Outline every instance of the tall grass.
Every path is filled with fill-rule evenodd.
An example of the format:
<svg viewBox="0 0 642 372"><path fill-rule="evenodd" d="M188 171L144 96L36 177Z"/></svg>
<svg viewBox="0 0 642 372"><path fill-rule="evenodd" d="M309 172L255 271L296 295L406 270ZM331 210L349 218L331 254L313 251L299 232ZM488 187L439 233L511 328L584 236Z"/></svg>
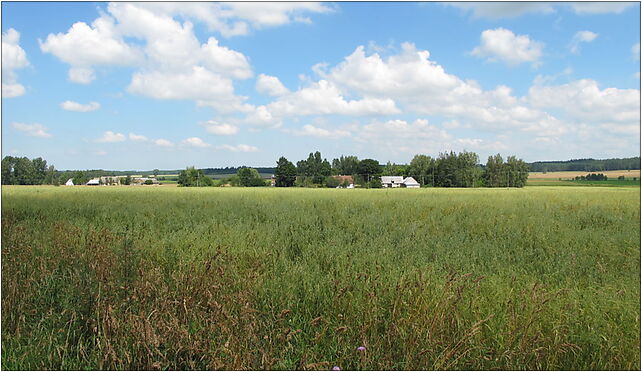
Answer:
<svg viewBox="0 0 642 372"><path fill-rule="evenodd" d="M640 369L640 189L614 188L556 188L436 190L390 190L111 188L2 187L2 369L327 369L522 369Z"/></svg>

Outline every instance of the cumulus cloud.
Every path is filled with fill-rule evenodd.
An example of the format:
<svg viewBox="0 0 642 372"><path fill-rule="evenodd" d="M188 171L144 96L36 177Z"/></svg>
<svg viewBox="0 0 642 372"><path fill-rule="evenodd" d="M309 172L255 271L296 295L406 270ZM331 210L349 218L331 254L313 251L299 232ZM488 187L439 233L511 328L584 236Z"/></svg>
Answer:
<svg viewBox="0 0 642 372"><path fill-rule="evenodd" d="M12 28L2 34L2 66L1 70L2 76L2 98L11 98L20 96L24 94L25 90L24 86L18 83L15 70L24 68L30 65L23 48L19 46L20 36L19 32Z"/></svg>
<svg viewBox="0 0 642 372"><path fill-rule="evenodd" d="M110 131L104 131L103 136L97 139L96 142L105 143L113 143L125 141L126 137L123 134Z"/></svg>
<svg viewBox="0 0 642 372"><path fill-rule="evenodd" d="M98 102L91 102L87 104L83 104L68 100L60 104L61 108L68 111L84 112L88 112L98 110L101 106Z"/></svg>
<svg viewBox="0 0 642 372"><path fill-rule="evenodd" d="M576 119L589 122L604 121L637 123L639 126L640 116L640 91L635 89L622 89L612 88L600 89L596 81L589 79L583 79L560 85L535 85L529 89L528 102L534 107L550 109L556 109Z"/></svg>
<svg viewBox="0 0 642 372"><path fill-rule="evenodd" d="M221 123L211 120L201 124L205 127L207 132L212 134L219 135L234 135L238 133L239 129L237 126L231 124L225 123Z"/></svg>
<svg viewBox="0 0 642 372"><path fill-rule="evenodd" d="M154 144L161 147L173 147L174 145L171 141L164 139L157 139L153 141Z"/></svg>
<svg viewBox="0 0 642 372"><path fill-rule="evenodd" d="M309 136L321 138L327 138L334 139L344 137L348 137L352 134L348 131L339 129L332 130L313 126L313 125L308 124L303 126L301 130L295 130L291 131L296 135L303 136Z"/></svg>
<svg viewBox="0 0 642 372"><path fill-rule="evenodd" d="M47 128L41 124L28 124L16 122L11 123L12 127L30 136L37 137L46 138L52 135L47 132Z"/></svg>
<svg viewBox="0 0 642 372"><path fill-rule="evenodd" d="M95 78L93 66L98 65L119 65L123 66L134 65L142 60L141 52L135 47L129 46L116 31L113 19L104 15L94 21L91 26L83 22L76 22L66 33L50 34L44 42L39 40L41 50L46 53L50 53L71 66L69 73L69 78L73 83L88 84Z"/></svg>
<svg viewBox="0 0 642 372"><path fill-rule="evenodd" d="M201 139L197 137L191 137L186 139L181 142L182 144L187 146L194 147L203 148L212 146L210 144L206 143Z"/></svg>
<svg viewBox="0 0 642 372"><path fill-rule="evenodd" d="M547 14L554 12L553 4L542 2L485 2L481 3L477 2L453 2L444 4L446 5L458 8L468 12L472 12L473 17L478 18L483 18L494 19L518 17L526 14L533 13Z"/></svg>
<svg viewBox="0 0 642 372"><path fill-rule="evenodd" d="M332 12L332 8L325 3L313 2L273 2L241 3L237 2L201 3L150 2L138 4L156 15L170 16L179 15L185 18L205 23L212 31L216 31L227 37L249 34L252 29L259 29L280 26L295 22L306 23L311 23L311 19L306 15L316 13L320 14Z"/></svg>
<svg viewBox="0 0 642 372"><path fill-rule="evenodd" d="M590 14L620 13L634 4L630 2L575 2L571 3L561 2L556 3L554 2L451 2L444 5L455 7L472 14L473 17L490 19L513 18L528 14L549 14L555 12L557 8L564 7L568 7L577 14L583 15Z"/></svg>
<svg viewBox="0 0 642 372"><path fill-rule="evenodd" d="M580 43L587 43L591 42L597 38L599 34L589 31L578 31L573 37L570 47L570 51L575 54L579 53L580 49Z"/></svg>
<svg viewBox="0 0 642 372"><path fill-rule="evenodd" d="M147 136L135 134L130 132L128 136L129 140L139 142L144 142L148 140Z"/></svg>
<svg viewBox="0 0 642 372"><path fill-rule="evenodd" d="M574 11L579 14L596 14L617 13L621 13L625 10L635 4L631 2L575 2L570 4Z"/></svg>
<svg viewBox="0 0 642 372"><path fill-rule="evenodd" d="M534 66L538 66L544 44L530 39L527 35L515 35L512 31L502 28L498 28L493 30L486 30L482 32L480 39L480 45L472 50L471 54L479 57L486 58L490 61L502 61L509 65L516 65L527 62L531 62Z"/></svg>
<svg viewBox="0 0 642 372"><path fill-rule="evenodd" d="M218 146L217 145L217 149L226 150L234 152L257 152L258 148L254 146L244 144L240 144L235 146L226 144Z"/></svg>
<svg viewBox="0 0 642 372"><path fill-rule="evenodd" d="M256 88L259 93L266 94L272 96L281 96L289 93L288 89L282 84L280 80L276 77L263 74L260 74L257 79Z"/></svg>
<svg viewBox="0 0 642 372"><path fill-rule="evenodd" d="M391 98L367 98L351 100L346 99L341 91L334 83L322 79L294 92L285 95L270 104L257 108L257 116L261 117L266 122L272 122L276 118L313 115L329 115L334 114L355 116L372 115L386 115L400 112Z"/></svg>

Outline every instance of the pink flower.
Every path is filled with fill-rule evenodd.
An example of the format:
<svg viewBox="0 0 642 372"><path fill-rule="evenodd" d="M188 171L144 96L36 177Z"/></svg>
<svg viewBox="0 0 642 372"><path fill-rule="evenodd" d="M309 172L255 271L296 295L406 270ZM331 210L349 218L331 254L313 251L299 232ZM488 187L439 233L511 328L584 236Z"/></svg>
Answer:
<svg viewBox="0 0 642 372"><path fill-rule="evenodd" d="M341 371L341 370L339 366L335 366L331 369L334 371Z"/></svg>
<svg viewBox="0 0 642 372"><path fill-rule="evenodd" d="M365 346L360 346L355 350L360 351L364 351L366 350Z"/></svg>

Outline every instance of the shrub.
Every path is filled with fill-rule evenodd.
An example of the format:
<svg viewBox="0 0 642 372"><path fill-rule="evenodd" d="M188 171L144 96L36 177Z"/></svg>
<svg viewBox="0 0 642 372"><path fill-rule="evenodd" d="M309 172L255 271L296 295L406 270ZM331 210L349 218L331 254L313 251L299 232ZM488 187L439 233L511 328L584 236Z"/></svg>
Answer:
<svg viewBox="0 0 642 372"><path fill-rule="evenodd" d="M328 188L335 188L339 186L340 185L340 181L337 179L331 176L327 176L325 180L325 186Z"/></svg>

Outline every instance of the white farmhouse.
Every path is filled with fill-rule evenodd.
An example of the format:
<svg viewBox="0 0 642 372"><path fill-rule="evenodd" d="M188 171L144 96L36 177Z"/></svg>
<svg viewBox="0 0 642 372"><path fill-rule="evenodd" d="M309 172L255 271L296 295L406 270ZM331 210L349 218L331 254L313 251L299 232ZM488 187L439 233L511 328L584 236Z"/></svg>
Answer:
<svg viewBox="0 0 642 372"><path fill-rule="evenodd" d="M404 179L402 176L382 176L381 178L382 186L386 188L396 188L400 187L403 183Z"/></svg>
<svg viewBox="0 0 642 372"><path fill-rule="evenodd" d="M401 176L382 176L381 178L382 186L385 188L397 188L401 187L414 188L420 188L420 184L412 177L407 177L405 178Z"/></svg>
<svg viewBox="0 0 642 372"><path fill-rule="evenodd" d="M69 178L65 184L65 186L74 186L73 180L71 177L70 180Z"/></svg>
<svg viewBox="0 0 642 372"><path fill-rule="evenodd" d="M408 188L420 188L420 184L412 177L407 177L403 180L403 184Z"/></svg>

